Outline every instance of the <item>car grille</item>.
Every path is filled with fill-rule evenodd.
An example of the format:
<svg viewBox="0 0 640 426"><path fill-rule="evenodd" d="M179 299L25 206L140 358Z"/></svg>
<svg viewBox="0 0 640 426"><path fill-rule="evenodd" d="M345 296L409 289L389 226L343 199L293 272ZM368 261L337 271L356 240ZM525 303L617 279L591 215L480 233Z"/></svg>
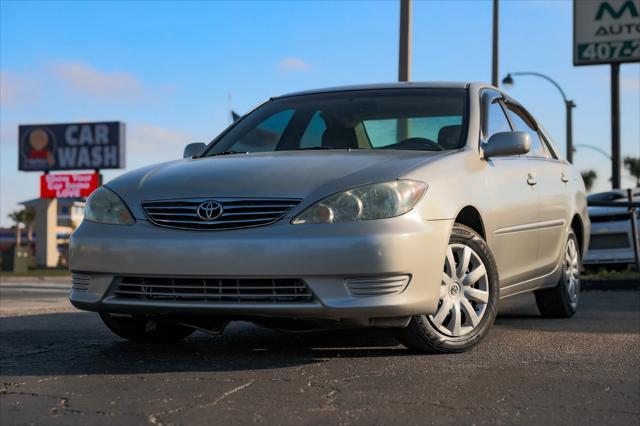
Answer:
<svg viewBox="0 0 640 426"><path fill-rule="evenodd" d="M313 300L313 295L305 283L299 279L261 279L196 278L158 277L125 276L116 278L116 285L114 293L118 298L139 300L158 301L246 303L292 303L309 302Z"/></svg>
<svg viewBox="0 0 640 426"><path fill-rule="evenodd" d="M411 278L409 275L402 275L398 276L369 277L359 278L349 278L345 279L345 284L351 295L356 297L373 296L381 296L398 294L405 290Z"/></svg>
<svg viewBox="0 0 640 426"><path fill-rule="evenodd" d="M91 277L85 274L73 273L72 276L72 289L76 291L87 291L90 283Z"/></svg>
<svg viewBox="0 0 640 426"><path fill-rule="evenodd" d="M221 214L212 220L202 219L198 214L198 208L202 203L215 200L207 199L181 199L177 200L146 201L141 204L147 216L152 223L160 226L184 229L207 230L219 230L243 228L267 225L277 221L287 214L290 210L299 204L301 200L289 199L218 199L214 201L221 206Z"/></svg>

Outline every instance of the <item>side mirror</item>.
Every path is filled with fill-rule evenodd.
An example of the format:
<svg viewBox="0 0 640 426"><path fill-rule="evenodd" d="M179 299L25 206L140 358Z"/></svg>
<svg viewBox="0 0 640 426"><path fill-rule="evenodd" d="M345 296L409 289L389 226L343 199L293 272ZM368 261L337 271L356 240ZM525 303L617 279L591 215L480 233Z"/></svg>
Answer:
<svg viewBox="0 0 640 426"><path fill-rule="evenodd" d="M205 148L206 144L199 142L197 143L191 143L186 146L183 153L183 158L190 158L196 155L201 153Z"/></svg>
<svg viewBox="0 0 640 426"><path fill-rule="evenodd" d="M487 143L482 146L485 159L495 157L521 155L529 152L531 147L531 138L529 134L525 132L502 132L492 135Z"/></svg>

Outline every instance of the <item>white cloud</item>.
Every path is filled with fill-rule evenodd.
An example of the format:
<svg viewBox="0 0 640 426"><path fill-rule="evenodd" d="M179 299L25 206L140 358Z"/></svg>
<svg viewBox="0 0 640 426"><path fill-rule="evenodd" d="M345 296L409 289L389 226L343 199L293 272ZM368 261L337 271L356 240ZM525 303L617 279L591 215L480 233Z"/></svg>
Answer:
<svg viewBox="0 0 640 426"><path fill-rule="evenodd" d="M0 71L0 106L7 108L18 107L30 104L39 100L42 89L40 82L17 74L12 72L4 71Z"/></svg>
<svg viewBox="0 0 640 426"><path fill-rule="evenodd" d="M281 60L278 65L279 69L283 71L308 71L312 68L311 64L299 58L292 57L288 57Z"/></svg>
<svg viewBox="0 0 640 426"><path fill-rule="evenodd" d="M181 158L182 152L187 143L193 142L193 138L190 134L180 131L156 126L149 124L143 123L128 126L127 131L127 158L133 160L132 162L127 161L129 168L153 163Z"/></svg>
<svg viewBox="0 0 640 426"><path fill-rule="evenodd" d="M118 98L135 99L139 98L144 94L145 90L143 85L137 77L129 73L118 71L102 71L82 62L59 62L51 68L52 74L62 80L67 86L80 93L96 97L107 98Z"/></svg>

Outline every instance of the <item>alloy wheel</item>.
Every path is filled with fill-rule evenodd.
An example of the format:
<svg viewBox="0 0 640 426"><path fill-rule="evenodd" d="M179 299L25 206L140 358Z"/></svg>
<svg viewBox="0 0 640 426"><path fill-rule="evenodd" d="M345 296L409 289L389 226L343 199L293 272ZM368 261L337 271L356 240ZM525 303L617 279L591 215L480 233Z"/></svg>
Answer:
<svg viewBox="0 0 640 426"><path fill-rule="evenodd" d="M455 337L466 335L475 329L480 323L485 314L489 300L489 281L486 268L480 256L469 246L458 243L448 245L441 285L438 308L435 314L428 317L430 322L444 335Z"/></svg>
<svg viewBox="0 0 640 426"><path fill-rule="evenodd" d="M569 237L566 248L565 257L565 283L570 303L576 306L580 290L580 265L578 248L574 239Z"/></svg>

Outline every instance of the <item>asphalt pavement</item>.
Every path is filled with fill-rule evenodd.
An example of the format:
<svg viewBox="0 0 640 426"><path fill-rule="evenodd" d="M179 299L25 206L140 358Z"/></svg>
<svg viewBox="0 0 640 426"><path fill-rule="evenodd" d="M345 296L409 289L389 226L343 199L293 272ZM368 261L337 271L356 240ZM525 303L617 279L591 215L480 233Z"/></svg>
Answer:
<svg viewBox="0 0 640 426"><path fill-rule="evenodd" d="M549 320L539 317L531 295L519 296L502 304L499 317L488 338L473 352L455 355L417 355L398 345L385 330L332 331L295 335L280 333L244 323L234 323L219 337L198 333L180 344L162 345L129 343L110 334L95 314L71 311L60 288L26 293L6 286L0 289L0 425L18 424L77 425L230 425L253 424L421 425L425 424L488 425L614 425L640 424L640 291L583 291L580 311L572 320ZM25 300L39 300L36 308L7 311Z"/></svg>

